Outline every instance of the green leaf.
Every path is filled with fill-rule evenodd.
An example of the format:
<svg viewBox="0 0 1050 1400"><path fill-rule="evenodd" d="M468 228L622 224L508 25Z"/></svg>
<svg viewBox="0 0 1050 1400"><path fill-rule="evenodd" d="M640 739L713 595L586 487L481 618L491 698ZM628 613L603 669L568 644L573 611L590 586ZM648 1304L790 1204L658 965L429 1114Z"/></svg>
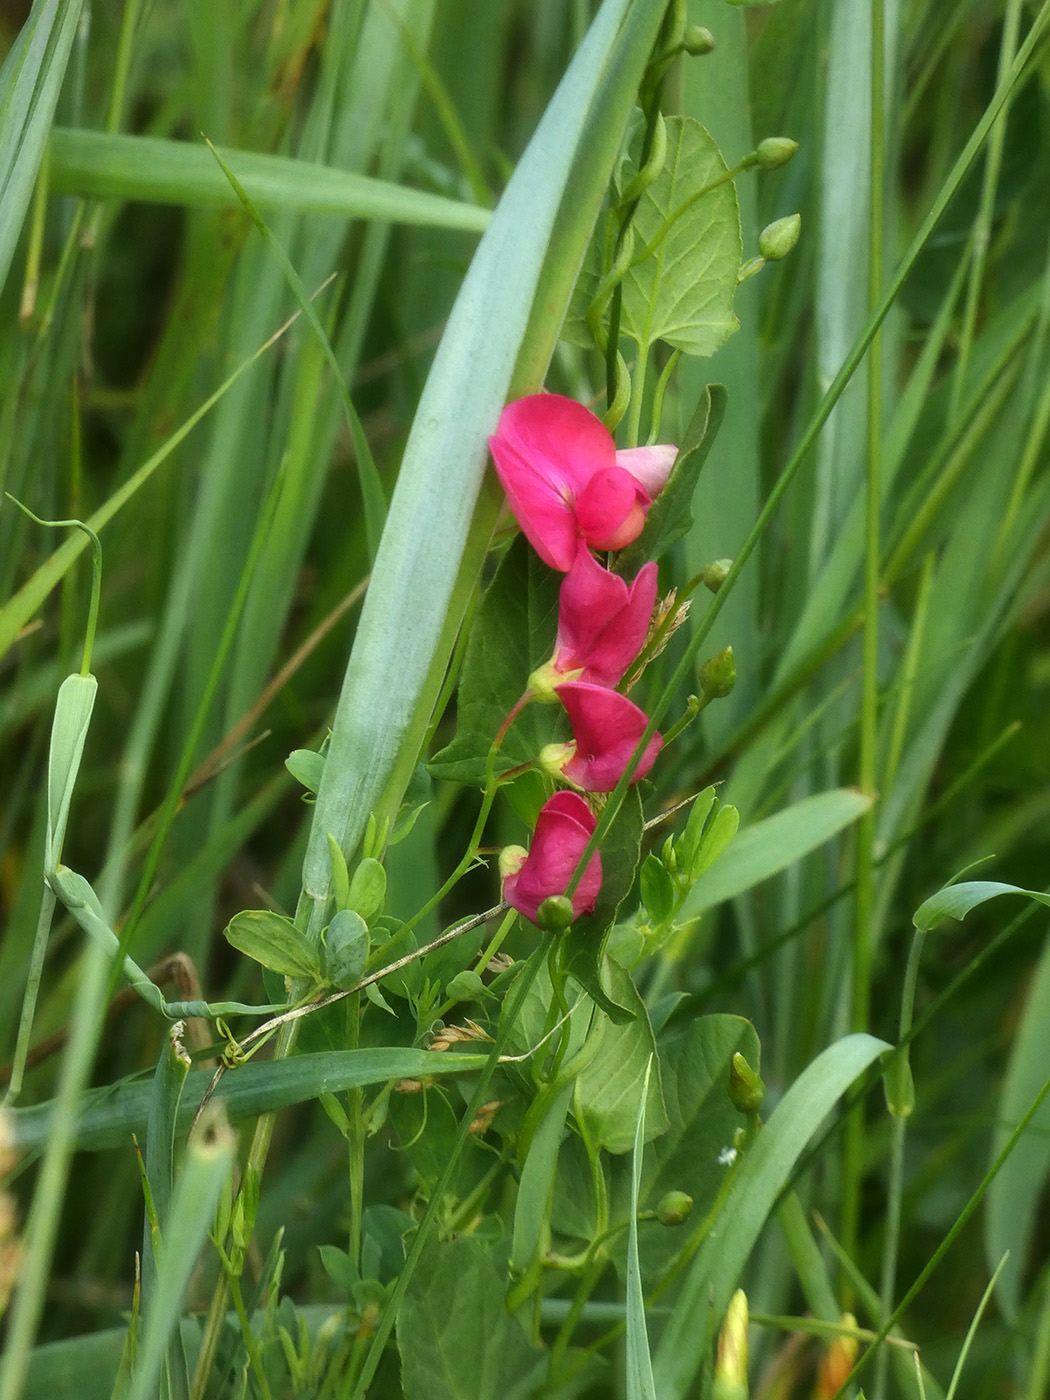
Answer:
<svg viewBox="0 0 1050 1400"><path fill-rule="evenodd" d="M650 921L653 925L659 925L669 918L673 910L676 898L675 888L671 878L662 862L654 853L650 852L642 864L640 875L640 893Z"/></svg>
<svg viewBox="0 0 1050 1400"><path fill-rule="evenodd" d="M57 190L80 195L201 207L241 208L237 196L205 145L159 138L55 127L52 136L50 179ZM482 232L492 216L489 210L367 176L297 159L255 152L223 150L223 156L254 204L260 207Z"/></svg>
<svg viewBox="0 0 1050 1400"><path fill-rule="evenodd" d="M662 172L641 197L633 221L637 252L656 241L654 252L629 271L624 279L620 330L644 349L661 340L692 355L711 356L739 326L732 309L740 266L742 245L738 204L732 180L708 188L728 171L717 145L699 122L685 115L667 118L667 154Z"/></svg>
<svg viewBox="0 0 1050 1400"><path fill-rule="evenodd" d="M729 848L700 879L684 902L682 918L692 918L723 901L733 898L790 866L825 843L855 821L871 806L873 798L855 789L833 790L806 798L772 817L760 821L738 833Z"/></svg>
<svg viewBox="0 0 1050 1400"><path fill-rule="evenodd" d="M549 1248L552 1190L565 1131L565 1122L572 1098L574 1084L567 1082L547 1105L541 1122L532 1135L522 1166L515 1203L512 1240L511 1265L516 1272L524 1272L543 1251Z"/></svg>
<svg viewBox="0 0 1050 1400"><path fill-rule="evenodd" d="M0 67L0 290L4 286L49 134L49 130L82 9L82 0L45 0L35 5Z"/></svg>
<svg viewBox="0 0 1050 1400"><path fill-rule="evenodd" d="M1043 892L1024 889L1013 885L998 882L976 881L947 886L925 901L914 914L913 921L916 928L925 931L932 930L947 919L962 920L973 909L993 898L1006 894L1020 894L1050 908L1050 896Z"/></svg>
<svg viewBox="0 0 1050 1400"><path fill-rule="evenodd" d="M382 912L386 900L387 880L386 872L380 861L372 857L366 857L360 861L351 880L347 900L347 907L357 912L365 921L369 921Z"/></svg>
<svg viewBox="0 0 1050 1400"><path fill-rule="evenodd" d="M360 979L365 969L369 950L369 934L367 925L361 915L352 909L340 909L333 917L325 933L325 976L336 987L345 991L354 986Z"/></svg>
<svg viewBox="0 0 1050 1400"><path fill-rule="evenodd" d="M437 1077L458 1073L475 1073L488 1063L487 1055L453 1052L441 1053L394 1047L305 1054L274 1062L253 1061L223 1076L216 1091L232 1123L333 1093L405 1078ZM77 1108L76 1145L83 1151L125 1146L133 1132L142 1133L146 1126L152 1090L150 1083L129 1081L82 1094ZM54 1103L46 1102L29 1108L9 1110L16 1145L30 1149L44 1144L53 1128ZM193 1070L189 1075L177 1109L176 1130L185 1132L212 1077L212 1070Z"/></svg>
<svg viewBox="0 0 1050 1400"><path fill-rule="evenodd" d="M1007 1319L1013 1322L1024 1303L1023 1285L1050 1166L1046 1143L1050 1134L1050 1101L1044 1101L989 1187L984 1224L985 1255L992 1269L1010 1251L997 1285L997 1296ZM996 1124L990 1148L990 1160L994 1162L1050 1074L1050 947L1047 943L1032 979L1023 1015L1016 1033L996 1111Z"/></svg>
<svg viewBox="0 0 1050 1400"><path fill-rule="evenodd" d="M725 414L728 398L725 388L721 384L705 385L697 408L680 445L671 476L654 501L638 539L617 555L616 572L625 576L635 573L647 560L660 558L693 528L692 503L699 475L713 446Z"/></svg>
<svg viewBox="0 0 1050 1400"><path fill-rule="evenodd" d="M59 690L52 729L48 769L48 810L44 862L45 872L52 872L59 863L73 793L97 691L97 681L93 675L72 674L66 677Z"/></svg>
<svg viewBox="0 0 1050 1400"><path fill-rule="evenodd" d="M279 975L319 980L321 973L320 961L317 951L288 918L269 910L243 911L232 919L223 933L230 945Z"/></svg>
<svg viewBox="0 0 1050 1400"><path fill-rule="evenodd" d="M220 1193L231 1171L237 1142L219 1106L213 1104L207 1109L189 1142L183 1167L174 1192L170 1214L163 1224L157 1271L158 1285L153 1307L145 1319L134 1379L127 1400L149 1400L160 1393L160 1375L169 1341L177 1337L184 1297L213 1217Z"/></svg>
<svg viewBox="0 0 1050 1400"><path fill-rule="evenodd" d="M401 1382L405 1400L523 1400L533 1393L539 1374L547 1367L546 1352L532 1345L520 1323L508 1315L504 1304L505 1269L497 1269L489 1252L472 1236L462 1235L447 1242L432 1244L425 1252L407 1290L397 1319L397 1342L402 1362Z"/></svg>
<svg viewBox="0 0 1050 1400"><path fill-rule="evenodd" d="M890 1045L867 1034L853 1034L822 1051L792 1085L743 1157L715 1228L709 1234L691 1266L657 1348L654 1367L658 1394L665 1400L684 1400L710 1344L704 1326L698 1326L698 1318L722 1318L743 1268L778 1197L789 1181L805 1148L840 1096Z"/></svg>
<svg viewBox="0 0 1050 1400"><path fill-rule="evenodd" d="M646 1010L629 973L610 957L604 960L603 985L616 1004L634 1013L630 1023L618 1024L606 1015L596 1013L590 1034L598 1047L575 1080L574 1113L584 1127L587 1141L614 1154L630 1151L633 1145L641 1095L646 1094L646 1132L648 1141L664 1132L669 1124L662 1097L658 1060L649 1074L649 1058L656 1055L656 1044Z"/></svg>
<svg viewBox="0 0 1050 1400"><path fill-rule="evenodd" d="M647 1090L654 1057L650 1056L646 1068L643 1091L639 1099L632 1157L626 1288L626 1365L625 1389L627 1400L655 1400L656 1395L646 1323L638 1238L638 1213L645 1133Z"/></svg>
<svg viewBox="0 0 1050 1400"><path fill-rule="evenodd" d="M316 751L299 749L291 752L285 760L285 768L309 793L316 794L324 771L325 757Z"/></svg>
<svg viewBox="0 0 1050 1400"><path fill-rule="evenodd" d="M488 754L495 737L513 707L526 690L530 673L552 656L557 628L558 595L561 576L542 562L523 535L516 536L502 561L473 622L459 687L456 737L427 764L431 775L484 788ZM496 760L497 775L536 758L544 745L554 741L560 727L567 734L561 705L529 704L508 730Z"/></svg>

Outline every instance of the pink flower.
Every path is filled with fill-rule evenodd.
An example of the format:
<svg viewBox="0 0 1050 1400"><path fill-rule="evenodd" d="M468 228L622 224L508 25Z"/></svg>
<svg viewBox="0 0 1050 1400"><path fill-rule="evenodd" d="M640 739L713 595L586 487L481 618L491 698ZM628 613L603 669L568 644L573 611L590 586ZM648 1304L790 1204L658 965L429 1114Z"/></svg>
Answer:
<svg viewBox="0 0 1050 1400"><path fill-rule="evenodd" d="M539 908L547 898L564 894L581 856L596 826L596 818L585 800L573 792L558 791L545 803L539 814L530 850L516 846L506 847L500 856L500 869L503 880L503 896L512 907L536 923ZM595 851L571 899L574 917L589 913L594 909L602 879L600 855Z"/></svg>
<svg viewBox="0 0 1050 1400"><path fill-rule="evenodd" d="M545 563L565 573L577 558L577 540L582 539L593 549L619 550L637 538L652 500L666 482L678 450L672 444L616 451L613 438L599 419L579 403L556 394L537 394L507 404L490 444L497 472L520 527Z"/></svg>
<svg viewBox="0 0 1050 1400"><path fill-rule="evenodd" d="M630 586L620 577L603 568L580 541L575 562L562 583L559 595L559 621L552 668L562 676L572 672L571 679L614 688L643 647L656 600L658 570L654 561L645 565Z"/></svg>
<svg viewBox="0 0 1050 1400"><path fill-rule="evenodd" d="M626 769L648 723L646 715L625 696L604 687L583 682L566 682L559 687L557 693L568 712L576 742L565 745L548 745L540 755L540 763L549 771L563 777L585 792L611 792ZM632 776L632 783L647 775L662 745L661 735L655 734L647 746Z"/></svg>

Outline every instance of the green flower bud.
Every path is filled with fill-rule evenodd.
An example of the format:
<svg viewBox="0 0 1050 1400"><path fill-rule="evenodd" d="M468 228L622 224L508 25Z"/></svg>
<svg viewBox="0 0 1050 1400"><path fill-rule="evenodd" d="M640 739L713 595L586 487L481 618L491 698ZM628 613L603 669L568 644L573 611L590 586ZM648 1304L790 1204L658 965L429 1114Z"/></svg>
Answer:
<svg viewBox="0 0 1050 1400"><path fill-rule="evenodd" d="M799 238L801 226L801 215L796 213L785 217L772 223L762 230L758 240L759 252L766 261L775 261L785 258L794 248Z"/></svg>
<svg viewBox="0 0 1050 1400"><path fill-rule="evenodd" d="M697 25L688 27L683 35L682 46L685 52L693 56L701 56L711 52L715 46L715 41L713 36L707 28Z"/></svg>
<svg viewBox="0 0 1050 1400"><path fill-rule="evenodd" d="M786 137L770 137L763 140L758 146L756 152L756 163L761 169L774 170L788 163L793 157L798 148L798 142Z"/></svg>
<svg viewBox="0 0 1050 1400"><path fill-rule="evenodd" d="M717 593L731 570L733 561L729 559L719 559L709 564L702 572L701 581L706 588L713 593Z"/></svg>
<svg viewBox="0 0 1050 1400"><path fill-rule="evenodd" d="M727 697L732 692L736 679L735 660L732 647L728 646L721 652L710 658L701 666L698 675L699 683L704 696L707 700Z"/></svg>
<svg viewBox="0 0 1050 1400"><path fill-rule="evenodd" d="M906 1118L913 1113L915 1102L915 1091L907 1048L898 1047L887 1059L883 1074L884 1095L890 1113L895 1117Z"/></svg>
<svg viewBox="0 0 1050 1400"><path fill-rule="evenodd" d="M554 895L546 898L539 906L537 913L537 924L544 930L557 933L565 932L573 924L575 916L570 898L565 895Z"/></svg>
<svg viewBox="0 0 1050 1400"><path fill-rule="evenodd" d="M662 1226L673 1226L681 1224L688 1218L693 1206L693 1200L691 1196L681 1190L674 1190L666 1193L659 1202L656 1208L657 1219Z"/></svg>
<svg viewBox="0 0 1050 1400"><path fill-rule="evenodd" d="M729 1078L729 1097L737 1110L749 1116L757 1114L764 1099L765 1085L759 1074L750 1066L743 1055L738 1052L732 1056Z"/></svg>
<svg viewBox="0 0 1050 1400"><path fill-rule="evenodd" d="M718 1400L748 1400L748 1347L747 1342L748 1320L748 1306L746 1296L742 1290L737 1290L730 1302L724 1322L719 1335L714 1376L713 1396Z"/></svg>

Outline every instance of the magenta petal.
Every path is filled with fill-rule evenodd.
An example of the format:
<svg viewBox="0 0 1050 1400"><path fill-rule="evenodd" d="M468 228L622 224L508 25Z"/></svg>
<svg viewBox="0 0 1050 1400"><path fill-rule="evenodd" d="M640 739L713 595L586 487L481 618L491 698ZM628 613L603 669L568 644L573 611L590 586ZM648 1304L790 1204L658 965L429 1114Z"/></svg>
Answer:
<svg viewBox="0 0 1050 1400"><path fill-rule="evenodd" d="M574 503L597 472L615 468L615 447L611 436L600 420L579 403L559 395L541 394L526 397L506 405L490 444L498 475L514 514L531 544L548 565L565 572L572 566L579 531Z"/></svg>
<svg viewBox="0 0 1050 1400"><path fill-rule="evenodd" d="M678 454L678 449L672 443L619 450L616 454L616 465L629 472L651 497L655 498L666 483Z"/></svg>
<svg viewBox="0 0 1050 1400"><path fill-rule="evenodd" d="M643 646L655 603L657 587L657 567L655 563L645 565L629 589L623 579L600 566L581 541L572 569L563 580L559 596L559 621L554 662L561 673L583 669L580 680L607 687L615 687Z"/></svg>
<svg viewBox="0 0 1050 1400"><path fill-rule="evenodd" d="M616 466L611 466L595 473L576 501L576 515L581 536L589 543L597 547L603 547L599 542L617 534L639 505L648 505L648 498L630 473Z"/></svg>
<svg viewBox="0 0 1050 1400"><path fill-rule="evenodd" d="M603 687L582 682L571 682L560 686L557 692L569 715L577 747L576 754L564 767L565 776L585 791L608 792L613 790L626 769L648 723L646 715L625 696ZM630 780L636 782L648 773L662 745L662 738L656 733L649 742Z"/></svg>
<svg viewBox="0 0 1050 1400"><path fill-rule="evenodd" d="M540 905L549 897L564 894L579 861L596 825L596 818L585 801L575 793L558 791L545 803L539 814L528 856L518 871L507 876L503 885L503 894L508 903L535 922ZM597 851L591 858L571 901L576 917L593 910L601 884L602 876L600 858Z"/></svg>
<svg viewBox="0 0 1050 1400"><path fill-rule="evenodd" d="M518 448L493 436L490 445L497 473L513 513L531 545L548 566L563 572L569 569L575 556L578 530L573 506L549 484L546 478L536 473L529 461L521 455Z"/></svg>
<svg viewBox="0 0 1050 1400"><path fill-rule="evenodd" d="M535 471L548 477L555 488L568 488L575 494L582 492L596 471L616 466L616 449L611 435L599 418L578 402L561 395L544 393L525 397L508 404L502 413L495 437L510 444L529 459Z"/></svg>

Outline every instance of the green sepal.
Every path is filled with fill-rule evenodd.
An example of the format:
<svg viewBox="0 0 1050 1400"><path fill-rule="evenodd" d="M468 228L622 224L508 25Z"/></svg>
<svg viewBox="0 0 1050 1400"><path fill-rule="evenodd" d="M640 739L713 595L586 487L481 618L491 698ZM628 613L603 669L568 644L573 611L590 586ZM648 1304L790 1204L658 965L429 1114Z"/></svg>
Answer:
<svg viewBox="0 0 1050 1400"><path fill-rule="evenodd" d="M232 919L223 933L231 946L279 975L319 981L321 977L320 959L316 949L295 926L291 919L268 910L242 911Z"/></svg>

